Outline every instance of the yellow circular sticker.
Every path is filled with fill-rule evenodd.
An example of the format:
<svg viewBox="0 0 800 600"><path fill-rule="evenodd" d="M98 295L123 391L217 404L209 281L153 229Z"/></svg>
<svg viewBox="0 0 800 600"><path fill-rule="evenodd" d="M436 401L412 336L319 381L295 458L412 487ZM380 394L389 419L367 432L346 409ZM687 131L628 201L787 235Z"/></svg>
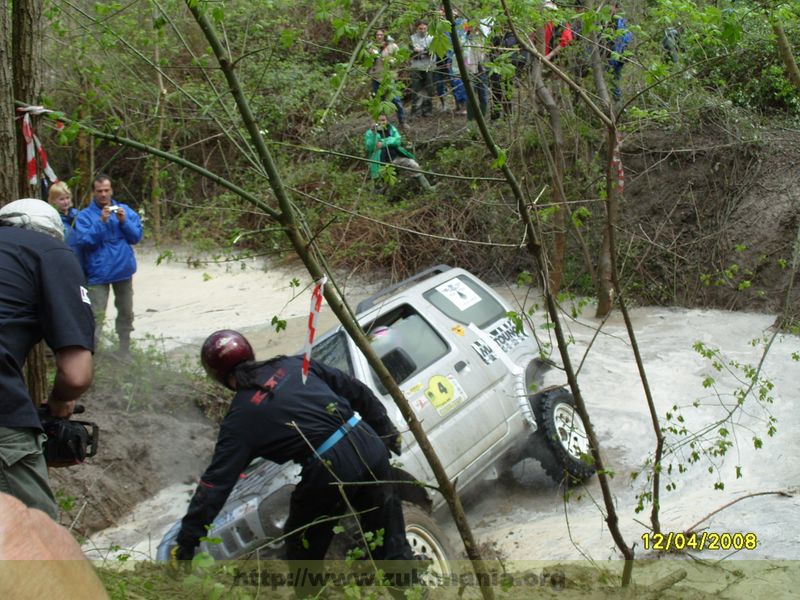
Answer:
<svg viewBox="0 0 800 600"><path fill-rule="evenodd" d="M454 395L455 390L452 382L447 377L440 375L434 375L429 381L429 385L424 394L434 407L438 409L452 400Z"/></svg>

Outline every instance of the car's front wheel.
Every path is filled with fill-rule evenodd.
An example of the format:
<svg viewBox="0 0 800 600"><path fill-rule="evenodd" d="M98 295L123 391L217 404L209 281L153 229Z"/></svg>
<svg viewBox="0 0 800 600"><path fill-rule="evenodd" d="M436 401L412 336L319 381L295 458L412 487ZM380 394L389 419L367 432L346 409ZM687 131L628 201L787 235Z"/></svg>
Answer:
<svg viewBox="0 0 800 600"><path fill-rule="evenodd" d="M429 514L416 505L405 502L403 506L406 534L407 539L415 557L428 563L420 582L428 586L437 586L444 580L450 580L455 571L454 564L456 554L445 533Z"/></svg>
<svg viewBox="0 0 800 600"><path fill-rule="evenodd" d="M571 393L562 387L534 395L530 399L538 427L537 431L532 440L532 456L538 460L547 474L559 482L566 480L570 485L587 479L595 473L595 469L591 463L591 451L586 428L575 408L575 402Z"/></svg>

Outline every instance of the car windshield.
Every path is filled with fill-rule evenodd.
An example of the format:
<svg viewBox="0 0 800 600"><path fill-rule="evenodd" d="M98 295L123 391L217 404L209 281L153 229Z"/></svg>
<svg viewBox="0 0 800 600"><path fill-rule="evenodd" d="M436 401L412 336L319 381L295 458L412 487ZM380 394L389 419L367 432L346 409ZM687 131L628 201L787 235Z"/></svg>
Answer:
<svg viewBox="0 0 800 600"><path fill-rule="evenodd" d="M449 317L465 325L473 323L483 329L507 314L505 308L479 284L472 279L464 275L460 275L424 293L424 297L439 310Z"/></svg>

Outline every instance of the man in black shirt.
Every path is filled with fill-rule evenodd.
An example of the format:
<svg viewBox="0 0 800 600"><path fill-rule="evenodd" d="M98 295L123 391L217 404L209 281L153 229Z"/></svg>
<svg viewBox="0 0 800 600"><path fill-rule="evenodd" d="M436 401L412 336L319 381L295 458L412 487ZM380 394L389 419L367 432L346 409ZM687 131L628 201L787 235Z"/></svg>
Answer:
<svg viewBox="0 0 800 600"><path fill-rule="evenodd" d="M63 226L56 209L41 200L25 199L7 204L0 209L0 491L16 497L29 507L41 509L55 519L57 508L49 483L42 447L45 438L40 421L25 384L22 367L28 353L43 337L54 353L57 371L47 405L52 416L67 418L72 414L77 399L89 386L92 380L92 354L94 347L94 322L83 273L75 255L63 242Z"/></svg>
<svg viewBox="0 0 800 600"><path fill-rule="evenodd" d="M202 363L210 376L237 393L221 426L212 462L203 475L183 521L172 556L180 560L190 560L199 541L222 507L243 470L254 458L261 457L280 464L292 460L302 465L301 480L291 496L289 516L285 525L287 556L289 560L322 560L332 540L335 518L346 515L348 508L341 493L346 494L349 504L359 513L363 532L384 530L383 544L372 551L373 559L414 559L407 541L400 499L390 483L362 484L390 480L389 450L400 455L400 436L381 403L367 386L336 369L311 360L306 383L302 379L302 358L282 356L256 363L250 343L237 331L223 330L214 333L205 341L201 354ZM317 525L311 523L322 516L330 517Z"/></svg>

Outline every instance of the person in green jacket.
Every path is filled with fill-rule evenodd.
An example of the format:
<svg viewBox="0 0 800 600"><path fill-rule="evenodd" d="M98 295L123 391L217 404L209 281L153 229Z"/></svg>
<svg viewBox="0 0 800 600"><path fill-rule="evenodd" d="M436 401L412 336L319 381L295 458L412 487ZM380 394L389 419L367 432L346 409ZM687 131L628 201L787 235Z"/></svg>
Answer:
<svg viewBox="0 0 800 600"><path fill-rule="evenodd" d="M380 114L377 123L373 124L364 134L364 143L367 156L374 162L370 163L370 175L373 181L378 178L381 164L393 164L403 168L400 172L416 179L424 191L430 190L436 187L429 183L424 174L419 172L420 168L413 154L401 146L401 136L397 129L389 123L388 118L385 114ZM405 168L414 170L415 171L406 170Z"/></svg>

